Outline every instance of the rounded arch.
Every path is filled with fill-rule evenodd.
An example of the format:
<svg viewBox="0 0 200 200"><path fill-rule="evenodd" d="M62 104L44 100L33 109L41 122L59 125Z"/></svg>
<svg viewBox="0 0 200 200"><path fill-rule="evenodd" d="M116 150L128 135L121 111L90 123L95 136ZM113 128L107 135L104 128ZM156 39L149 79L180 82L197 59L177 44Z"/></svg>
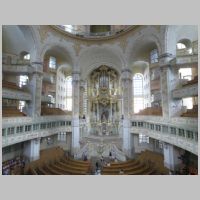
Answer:
<svg viewBox="0 0 200 200"><path fill-rule="evenodd" d="M60 65L57 69L57 71L63 70L66 76L69 75L73 74L72 73L72 66L71 66L68 64L64 64Z"/></svg>
<svg viewBox="0 0 200 200"><path fill-rule="evenodd" d="M90 72L101 65L106 65L111 67L118 71L118 73L120 73L122 68L127 64L124 63L126 63L124 58L119 49L112 47L104 46L98 47L100 46L92 46L94 47L86 48L85 50L81 52L78 62L78 66L79 66L82 78L82 79L86 79L86 78Z"/></svg>
<svg viewBox="0 0 200 200"><path fill-rule="evenodd" d="M144 74L145 70L149 67L149 63L145 61L141 60L140 60L133 62L131 66L131 68L133 75L137 73Z"/></svg>
<svg viewBox="0 0 200 200"><path fill-rule="evenodd" d="M141 31L141 33L136 36L132 40L132 42L130 41L129 45L126 52L127 55L128 65L131 66L133 62L137 61L138 60L142 60L146 62L149 62L150 52L151 50L156 49L158 50L158 54L159 56L162 52L162 43L160 39L160 35L156 32L156 30L150 27L148 27L148 28Z"/></svg>
<svg viewBox="0 0 200 200"><path fill-rule="evenodd" d="M188 41L192 42L198 40L198 26L190 25L179 26L171 25L166 27L165 38L165 52L170 53L174 55L176 55L176 44L180 41Z"/></svg>
<svg viewBox="0 0 200 200"><path fill-rule="evenodd" d="M60 43L54 42L56 43L49 43L44 45L41 49L39 55L40 53L40 59L43 60L44 60L45 54L49 53L47 52L52 52L56 54L61 57L63 57L61 58L67 62L67 63L73 67L74 65L74 60L75 60L72 55L72 54L66 45Z"/></svg>
<svg viewBox="0 0 200 200"><path fill-rule="evenodd" d="M23 25L12 25L8 26L3 26L2 31L2 43L3 41L2 49L4 53L7 53L15 55L20 57L20 55L22 52L26 52L30 53L31 57L34 57L37 51L37 38L31 26Z"/></svg>
<svg viewBox="0 0 200 200"><path fill-rule="evenodd" d="M192 43L191 40L187 39L182 39L178 41L177 44L182 44L186 47L184 48L191 48L192 47Z"/></svg>

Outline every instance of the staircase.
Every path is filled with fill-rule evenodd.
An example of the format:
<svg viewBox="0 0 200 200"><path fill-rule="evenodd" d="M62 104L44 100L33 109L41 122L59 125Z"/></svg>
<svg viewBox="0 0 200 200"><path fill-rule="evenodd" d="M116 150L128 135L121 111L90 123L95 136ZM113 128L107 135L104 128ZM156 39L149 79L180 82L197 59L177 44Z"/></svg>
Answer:
<svg viewBox="0 0 200 200"><path fill-rule="evenodd" d="M113 142L109 142L109 140L104 140L102 137L101 140L93 140L85 138L81 143L82 144L81 147L80 151L78 152L76 158L78 159L82 159L83 155L87 155L87 159L91 159L91 157L101 157L101 156L105 157L109 157L110 151L112 154L113 158L115 158L120 161L126 161L126 157L125 154L118 148L121 146L118 140L118 143Z"/></svg>

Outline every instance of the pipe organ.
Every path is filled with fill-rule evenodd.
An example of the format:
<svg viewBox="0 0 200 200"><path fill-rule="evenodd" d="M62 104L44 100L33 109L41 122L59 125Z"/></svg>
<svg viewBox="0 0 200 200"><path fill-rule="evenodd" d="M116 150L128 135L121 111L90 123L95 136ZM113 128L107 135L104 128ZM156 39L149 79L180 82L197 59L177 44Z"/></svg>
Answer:
<svg viewBox="0 0 200 200"><path fill-rule="evenodd" d="M113 69L107 66L103 65L98 68L91 73L89 83L90 81L90 90L89 94L90 108L90 114L91 134L100 135L114 135L118 134L119 122L120 115L119 110L120 101L119 86L119 76L116 70Z"/></svg>

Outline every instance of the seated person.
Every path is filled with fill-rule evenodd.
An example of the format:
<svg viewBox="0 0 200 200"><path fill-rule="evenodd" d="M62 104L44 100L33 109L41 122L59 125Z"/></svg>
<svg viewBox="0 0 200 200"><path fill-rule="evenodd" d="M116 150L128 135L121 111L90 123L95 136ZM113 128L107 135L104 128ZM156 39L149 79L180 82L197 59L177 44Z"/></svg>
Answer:
<svg viewBox="0 0 200 200"><path fill-rule="evenodd" d="M124 170L122 169L120 169L119 174L124 174Z"/></svg>

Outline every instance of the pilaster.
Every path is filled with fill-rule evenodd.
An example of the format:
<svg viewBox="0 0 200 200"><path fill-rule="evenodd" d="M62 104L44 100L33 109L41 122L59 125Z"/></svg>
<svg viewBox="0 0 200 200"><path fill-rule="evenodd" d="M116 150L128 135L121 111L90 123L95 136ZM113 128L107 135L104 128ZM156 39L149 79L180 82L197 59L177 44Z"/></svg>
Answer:
<svg viewBox="0 0 200 200"><path fill-rule="evenodd" d="M173 99L172 95L172 91L176 88L179 83L178 78L178 70L170 65L170 60L174 57L170 54L166 54L168 53L161 55L159 58L160 71L161 83L161 87L162 105L163 117L167 119L171 118L172 117L179 116L181 109L181 99Z"/></svg>
<svg viewBox="0 0 200 200"><path fill-rule="evenodd" d="M130 119L132 111L132 74L130 69L127 68L122 70L121 78L122 90L123 112L122 110L123 118L122 126L123 138L123 150L128 157L132 157L132 148L133 142L131 138L130 127L131 129L130 120Z"/></svg>
<svg viewBox="0 0 200 200"><path fill-rule="evenodd" d="M32 100L28 104L27 108L27 112L29 116L36 117L40 116L41 112L41 101L42 83L43 74L42 69L42 63L40 62L32 62L31 65L34 69L33 73L29 76L29 83L27 86L29 90L29 91L32 95Z"/></svg>
<svg viewBox="0 0 200 200"><path fill-rule="evenodd" d="M79 144L80 136L80 132L79 115L79 108L80 90L80 72L78 71L73 71L72 76L72 93L73 97L72 116L72 153L75 154L77 153L80 147L80 142Z"/></svg>

